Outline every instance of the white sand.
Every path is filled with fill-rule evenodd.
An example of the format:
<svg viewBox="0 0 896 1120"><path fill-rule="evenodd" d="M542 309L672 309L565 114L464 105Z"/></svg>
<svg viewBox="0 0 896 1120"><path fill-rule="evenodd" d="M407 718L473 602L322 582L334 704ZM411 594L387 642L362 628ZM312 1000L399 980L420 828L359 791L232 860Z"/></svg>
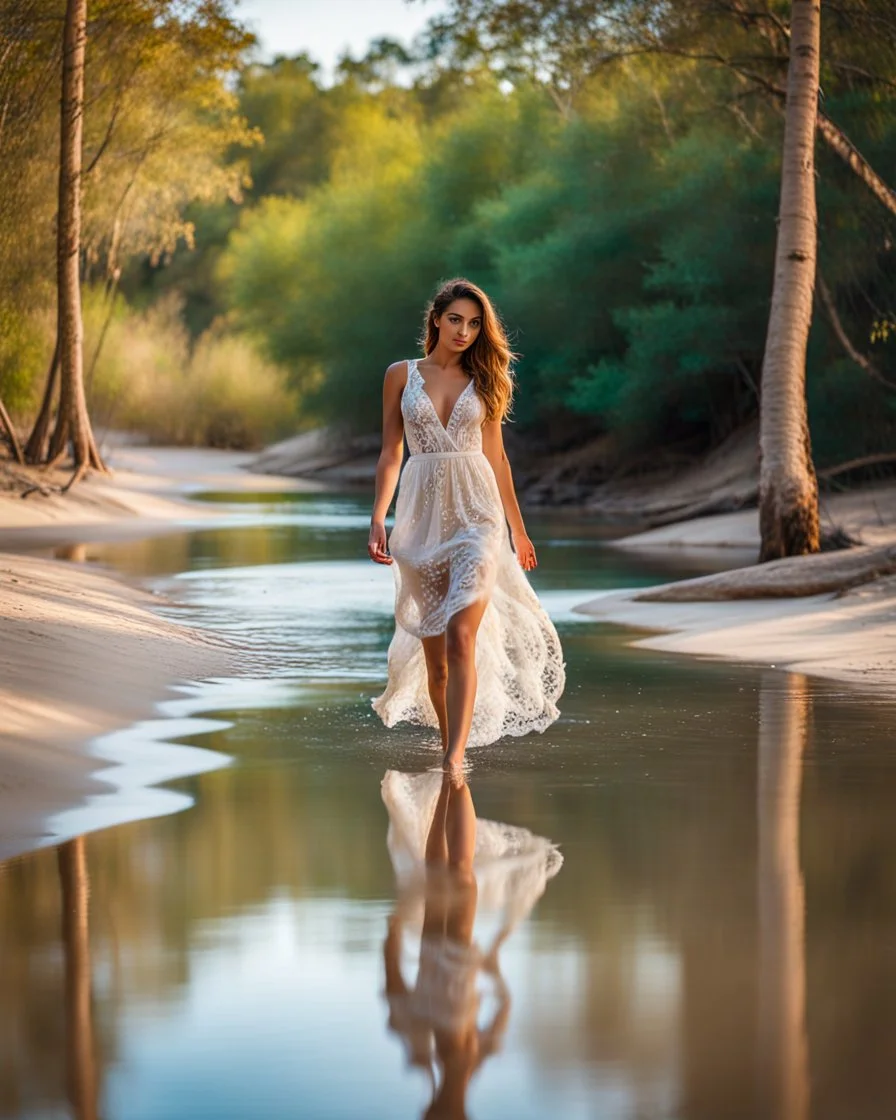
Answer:
<svg viewBox="0 0 896 1120"><path fill-rule="evenodd" d="M74 564L0 552L0 857L41 842L49 816L103 787L91 776L106 765L88 746L98 735L148 716L176 682L226 674L233 660L229 650L206 635L161 619L151 609L155 598L108 575ZM89 478L67 495L34 493L24 500L15 494L0 493L0 547L24 548L119 535L142 536L171 529L175 524L212 517L214 512L180 496L198 490L295 489L292 481L259 478L241 469L251 456L224 452L171 449L120 448L109 456L116 469L111 478Z"/></svg>
<svg viewBox="0 0 896 1120"><path fill-rule="evenodd" d="M0 553L0 712L0 852L27 847L22 838L41 839L47 815L73 803L97 784L90 777L102 762L89 754L86 744L100 733L147 716L176 680L194 680L227 673L234 659L228 647L210 636L161 619L148 608L153 598L109 576L77 565Z"/></svg>
<svg viewBox="0 0 896 1120"><path fill-rule="evenodd" d="M312 490L321 488L316 483L254 474L247 469L253 454L202 449L114 446L105 453L112 472L109 476L90 475L67 494L33 492L25 499L14 493L0 493L0 547L19 549L67 543L74 540L97 540L125 536L147 536L166 531L173 522L208 520L218 515L212 507L188 499L193 494L205 491L250 492ZM54 481L63 482L67 476L57 471Z"/></svg>
<svg viewBox="0 0 896 1120"><path fill-rule="evenodd" d="M724 550L738 553L737 563L752 563L759 550L759 517L757 508L739 512L692 519L631 535L612 542L615 547L660 555L668 549L676 549L676 555L703 550ZM889 483L859 491L823 497L819 500L822 530L837 526L868 545L887 544L896 541L896 485Z"/></svg>
<svg viewBox="0 0 896 1120"><path fill-rule="evenodd" d="M578 606L576 610L608 622L661 633L638 639L632 644L644 648L721 658L775 667L846 682L881 687L896 694L896 577L887 577L844 594L791 599L674 603L634 602L632 597L645 589L613 592Z"/></svg>
<svg viewBox="0 0 896 1120"><path fill-rule="evenodd" d="M896 690L896 578L885 578L843 594L793 599L677 603L633 602L633 597L646 589L614 592L578 606L576 610L610 622L655 633L633 643L646 648L748 662L821 676L835 680ZM752 510L682 522L610 542L616 547L653 555L728 555L731 568L752 563L759 546L758 511ZM839 495L822 500L822 524L839 526L868 545L896 544L896 485L886 484L859 492Z"/></svg>

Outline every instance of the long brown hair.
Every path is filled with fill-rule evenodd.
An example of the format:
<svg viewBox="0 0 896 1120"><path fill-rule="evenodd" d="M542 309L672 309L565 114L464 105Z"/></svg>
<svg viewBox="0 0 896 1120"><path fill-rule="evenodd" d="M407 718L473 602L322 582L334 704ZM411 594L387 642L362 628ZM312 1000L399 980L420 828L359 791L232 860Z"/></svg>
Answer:
<svg viewBox="0 0 896 1120"><path fill-rule="evenodd" d="M487 420L503 420L509 412L514 386L510 368L515 355L510 349L504 326L486 294L478 286L462 277L446 281L440 288L426 310L422 343L425 355L429 355L438 344L439 332L436 322L454 300L469 299L478 304L482 314L481 328L474 342L462 355L461 366L474 380L476 391L485 405Z"/></svg>

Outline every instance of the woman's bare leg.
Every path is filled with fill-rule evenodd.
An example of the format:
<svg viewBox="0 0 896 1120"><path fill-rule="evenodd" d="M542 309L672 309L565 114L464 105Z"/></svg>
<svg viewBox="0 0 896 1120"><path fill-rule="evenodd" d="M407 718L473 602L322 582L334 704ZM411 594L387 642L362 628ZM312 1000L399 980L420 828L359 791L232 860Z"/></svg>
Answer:
<svg viewBox="0 0 896 1120"><path fill-rule="evenodd" d="M476 821L475 810L470 789L462 775L458 776L446 774L444 778L451 786L445 824L445 829L449 868L461 882L473 884L473 895L472 910L475 914L475 880L472 872L476 835ZM462 920L454 931L448 931L454 939L469 944L472 933L472 915L470 915L470 929ZM463 913L467 913L471 907L463 906Z"/></svg>
<svg viewBox="0 0 896 1120"><path fill-rule="evenodd" d="M471 875L475 848L476 828L475 810L470 790L461 772L443 774L441 786L434 810L425 848L425 861L428 867L439 867L463 878Z"/></svg>
<svg viewBox="0 0 896 1120"><path fill-rule="evenodd" d="M449 854L446 827L451 786L446 773L443 777L430 826L425 847L425 861L428 867L434 867L447 868L449 861Z"/></svg>
<svg viewBox="0 0 896 1120"><path fill-rule="evenodd" d="M425 860L428 873L424 925L424 932L448 936L464 944L470 944L476 907L477 890L473 869L476 835L475 810L470 790L461 772L456 770L452 773L444 772L425 847Z"/></svg>
<svg viewBox="0 0 896 1120"><path fill-rule="evenodd" d="M446 635L443 633L437 636L421 639L426 663L428 691L437 715L443 752L447 749L448 731L446 700L446 689L448 678L448 668L446 652Z"/></svg>
<svg viewBox="0 0 896 1120"><path fill-rule="evenodd" d="M475 664L476 636L487 606L487 599L460 610L449 619L446 634L446 656L448 668L448 678L446 692L447 725L448 731L446 748L443 762L446 768L458 766L462 763L471 725L476 694L477 680Z"/></svg>

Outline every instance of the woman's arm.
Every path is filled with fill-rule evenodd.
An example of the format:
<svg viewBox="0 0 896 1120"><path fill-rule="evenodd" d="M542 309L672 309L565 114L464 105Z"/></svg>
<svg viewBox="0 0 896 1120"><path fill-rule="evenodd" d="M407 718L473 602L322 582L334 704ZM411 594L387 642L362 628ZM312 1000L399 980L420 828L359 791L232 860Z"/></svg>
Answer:
<svg viewBox="0 0 896 1120"><path fill-rule="evenodd" d="M497 483L503 507L510 529L515 551L522 567L527 571L535 568L537 563L534 547L526 532L514 487L510 465L504 448L501 423L495 420L485 422L482 431L483 451L492 467Z"/></svg>
<svg viewBox="0 0 896 1120"><path fill-rule="evenodd" d="M392 564L392 558L388 555L385 518L397 486L402 462L404 429L401 411L401 396L407 380L407 362L403 361L391 365L386 372L383 391L383 432L382 447L377 466L375 496L368 545L369 556L377 563Z"/></svg>

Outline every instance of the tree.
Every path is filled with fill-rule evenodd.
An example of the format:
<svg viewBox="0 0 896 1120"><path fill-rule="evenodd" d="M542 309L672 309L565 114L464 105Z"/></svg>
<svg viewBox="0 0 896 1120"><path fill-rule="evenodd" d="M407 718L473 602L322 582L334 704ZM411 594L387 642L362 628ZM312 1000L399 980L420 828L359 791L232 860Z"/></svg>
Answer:
<svg viewBox="0 0 896 1120"><path fill-rule="evenodd" d="M89 468L105 469L94 440L86 405L83 374L83 327L81 310L80 266L81 244L81 192L84 92L84 65L87 34L87 0L67 0L65 15L60 132L59 198L57 224L57 334L59 351L60 391L59 409L49 451L51 460L59 458L70 441L75 468L72 483Z"/></svg>
<svg viewBox="0 0 896 1120"><path fill-rule="evenodd" d="M817 216L815 186L815 139L820 57L820 0L793 0L778 226L773 289L762 375L762 406L760 412L760 561L819 551L818 486L811 455L805 388L807 345L812 316L817 250Z"/></svg>
<svg viewBox="0 0 896 1120"><path fill-rule="evenodd" d="M544 75L558 105L567 112L586 73L636 55L667 55L727 70L735 80L728 105L742 116L745 97L763 96L777 106L784 99L785 129L775 275L765 354L761 402L760 560L817 551L819 547L817 483L811 456L806 401L806 357L816 269L817 239L814 139L816 133L890 213L896 213L896 193L885 183L842 130L817 108L820 91L820 0L793 0L789 27L779 5L765 0L748 5L737 0L721 5L705 0L676 4L634 4L629 0L453 0L447 16L432 22L431 35L454 46L455 58L485 57L509 74L520 69ZM840 14L828 65L832 83L880 91L879 96L892 96L891 66L896 48L896 22L879 0L863 0ZM785 58L789 61L786 92L777 79Z"/></svg>
<svg viewBox="0 0 896 1120"><path fill-rule="evenodd" d="M81 121L80 224L78 262L82 286L102 281L109 317L113 311L119 281L131 260L143 255L153 262L167 260L182 243L192 246L194 228L189 203L239 202L246 179L245 150L257 142L257 133L245 125L231 81L254 38L230 18L227 0L90 0L88 65L83 75L83 102L89 108ZM56 427L55 452L65 451L64 419L58 415L59 355L48 361L57 341L47 336L47 310L55 304L53 285L60 170L51 144L59 131L59 78L63 41L58 0L25 0L13 7L0 2L0 288L0 388L15 410L29 408L34 387L43 379L44 399L25 453L31 462L46 461L51 431ZM99 344L82 356L84 389L90 404L90 371L96 364Z"/></svg>
<svg viewBox="0 0 896 1120"><path fill-rule="evenodd" d="M758 1035L762 1114L773 1120L805 1120L809 1113L809 1073L806 1007L805 883L800 862L800 807L803 761L808 748L812 701L807 679L795 673L785 682L769 673L762 678L759 706L757 802L759 946L760 957Z"/></svg>

